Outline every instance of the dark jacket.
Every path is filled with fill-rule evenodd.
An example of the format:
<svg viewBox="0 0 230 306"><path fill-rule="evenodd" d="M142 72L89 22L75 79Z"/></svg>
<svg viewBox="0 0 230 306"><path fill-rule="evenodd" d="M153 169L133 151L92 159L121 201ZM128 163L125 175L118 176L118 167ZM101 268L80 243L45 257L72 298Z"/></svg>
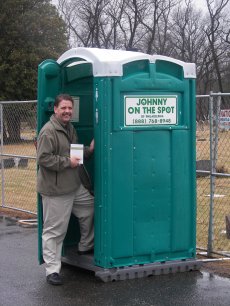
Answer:
<svg viewBox="0 0 230 306"><path fill-rule="evenodd" d="M49 196L55 196L67 194L76 190L81 185L80 172L81 168L79 166L75 168L71 168L70 159L70 143L77 143L77 135L73 126L70 122L66 128L58 121L54 115L52 115L49 122L47 122L41 130L38 137L37 144L37 162L39 166L37 184L37 191L41 194ZM84 153L85 157L89 157L90 153L87 146Z"/></svg>

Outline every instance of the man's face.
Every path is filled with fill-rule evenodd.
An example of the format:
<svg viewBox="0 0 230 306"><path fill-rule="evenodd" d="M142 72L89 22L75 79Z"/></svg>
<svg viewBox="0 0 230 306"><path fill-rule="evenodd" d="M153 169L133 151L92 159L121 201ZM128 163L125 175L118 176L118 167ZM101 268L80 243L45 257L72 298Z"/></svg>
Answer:
<svg viewBox="0 0 230 306"><path fill-rule="evenodd" d="M62 100L57 107L55 106L54 105L54 110L56 118L57 118L64 124L66 124L71 120L73 112L73 105L71 101L67 100Z"/></svg>

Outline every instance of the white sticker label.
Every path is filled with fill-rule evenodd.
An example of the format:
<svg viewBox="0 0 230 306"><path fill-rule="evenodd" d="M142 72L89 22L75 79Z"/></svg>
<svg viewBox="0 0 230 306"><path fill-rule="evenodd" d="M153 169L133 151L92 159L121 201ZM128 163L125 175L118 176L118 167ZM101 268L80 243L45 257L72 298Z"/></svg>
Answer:
<svg viewBox="0 0 230 306"><path fill-rule="evenodd" d="M230 129L230 109L224 109L226 110L221 110L220 113L219 122L220 128L228 130Z"/></svg>
<svg viewBox="0 0 230 306"><path fill-rule="evenodd" d="M155 96L149 95L151 96L124 96L125 114L125 126L159 125L177 125L177 96L163 96L159 95Z"/></svg>
<svg viewBox="0 0 230 306"><path fill-rule="evenodd" d="M73 115L71 121L75 122L79 122L79 110L80 98L78 97L73 97L74 103L73 111Z"/></svg>
<svg viewBox="0 0 230 306"><path fill-rule="evenodd" d="M75 157L79 159L79 164L83 164L84 149L84 145L82 144L71 144L70 151L70 157Z"/></svg>

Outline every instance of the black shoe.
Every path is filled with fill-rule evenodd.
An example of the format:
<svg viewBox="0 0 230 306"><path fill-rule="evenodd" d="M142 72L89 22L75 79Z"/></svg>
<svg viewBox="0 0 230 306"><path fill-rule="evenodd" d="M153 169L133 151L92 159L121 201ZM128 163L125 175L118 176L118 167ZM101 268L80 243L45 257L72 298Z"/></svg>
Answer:
<svg viewBox="0 0 230 306"><path fill-rule="evenodd" d="M62 285L63 283L61 278L59 274L57 273L51 273L53 274L49 274L46 278L48 283L54 285Z"/></svg>
<svg viewBox="0 0 230 306"><path fill-rule="evenodd" d="M85 251L81 251L79 250L77 251L78 255L82 255L93 254L94 253L94 249L92 249Z"/></svg>

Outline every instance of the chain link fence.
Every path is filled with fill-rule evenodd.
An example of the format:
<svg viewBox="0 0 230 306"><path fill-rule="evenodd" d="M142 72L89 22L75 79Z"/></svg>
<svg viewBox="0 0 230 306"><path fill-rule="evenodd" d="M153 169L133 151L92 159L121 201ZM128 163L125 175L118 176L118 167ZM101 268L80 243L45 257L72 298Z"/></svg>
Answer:
<svg viewBox="0 0 230 306"><path fill-rule="evenodd" d="M197 246L200 251L204 251L209 256L216 254L223 256L230 257L230 225L229 221L230 209L230 110L230 94L212 93L211 91L210 95L201 96L197 96L197 131L196 140L197 162Z"/></svg>
<svg viewBox="0 0 230 306"><path fill-rule="evenodd" d="M37 101L2 101L0 104L0 127L1 143L0 152L1 184L1 206L14 209L28 212L36 214L36 201L37 197L36 192L36 151L34 143L34 140L36 136L36 125Z"/></svg>
<svg viewBox="0 0 230 306"><path fill-rule="evenodd" d="M197 135L196 139L197 161L197 245L198 251L204 254L230 257L230 217L228 230L228 217L230 214L230 112L223 112L230 109L230 94L210 93L211 95L197 96ZM36 136L36 101L18 101L14 102L0 102L0 109L1 147L0 156L1 178L1 206L3 207L30 212L36 214L36 202L37 198L36 189L36 151L34 143L34 139Z"/></svg>

